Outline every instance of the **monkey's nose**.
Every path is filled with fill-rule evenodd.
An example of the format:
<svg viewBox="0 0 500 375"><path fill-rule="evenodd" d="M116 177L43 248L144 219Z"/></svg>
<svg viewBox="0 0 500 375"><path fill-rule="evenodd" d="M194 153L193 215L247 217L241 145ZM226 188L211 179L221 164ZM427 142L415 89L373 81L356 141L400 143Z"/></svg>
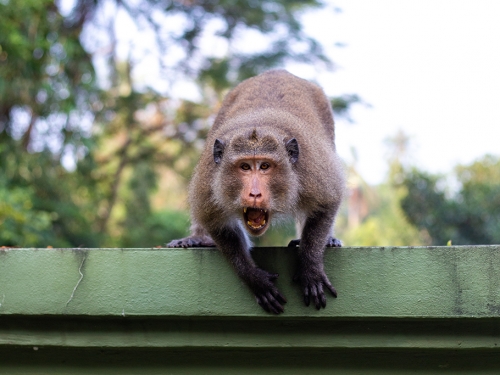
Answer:
<svg viewBox="0 0 500 375"><path fill-rule="evenodd" d="M262 194L258 191L251 191L249 195L250 197L255 199L263 197L262 196Z"/></svg>

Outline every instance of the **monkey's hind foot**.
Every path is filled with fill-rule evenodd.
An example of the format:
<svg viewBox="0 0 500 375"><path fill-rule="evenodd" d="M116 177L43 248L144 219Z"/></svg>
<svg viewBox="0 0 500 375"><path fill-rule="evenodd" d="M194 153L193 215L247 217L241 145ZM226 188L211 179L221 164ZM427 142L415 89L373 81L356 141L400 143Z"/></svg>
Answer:
<svg viewBox="0 0 500 375"><path fill-rule="evenodd" d="M342 247L342 242L339 240L331 236L329 236L326 243L326 247ZM300 239L294 239L289 242L288 247L296 247L300 246Z"/></svg>
<svg viewBox="0 0 500 375"><path fill-rule="evenodd" d="M339 239L333 238L335 237L330 236L327 241L326 246L327 247L342 247L342 243Z"/></svg>
<svg viewBox="0 0 500 375"><path fill-rule="evenodd" d="M214 242L210 236L191 236L181 239L173 240L166 245L167 248L180 248L201 247L214 247L216 246Z"/></svg>

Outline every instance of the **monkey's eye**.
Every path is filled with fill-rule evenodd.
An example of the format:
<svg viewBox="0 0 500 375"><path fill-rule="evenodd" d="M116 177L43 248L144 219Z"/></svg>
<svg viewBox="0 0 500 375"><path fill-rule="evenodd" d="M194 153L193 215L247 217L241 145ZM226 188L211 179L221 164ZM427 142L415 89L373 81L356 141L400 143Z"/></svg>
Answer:
<svg viewBox="0 0 500 375"><path fill-rule="evenodd" d="M241 169L246 171L251 169L250 165L246 163L242 163L240 166Z"/></svg>
<svg viewBox="0 0 500 375"><path fill-rule="evenodd" d="M264 163L262 163L260 167L261 170L266 170L270 168L270 164L266 162Z"/></svg>

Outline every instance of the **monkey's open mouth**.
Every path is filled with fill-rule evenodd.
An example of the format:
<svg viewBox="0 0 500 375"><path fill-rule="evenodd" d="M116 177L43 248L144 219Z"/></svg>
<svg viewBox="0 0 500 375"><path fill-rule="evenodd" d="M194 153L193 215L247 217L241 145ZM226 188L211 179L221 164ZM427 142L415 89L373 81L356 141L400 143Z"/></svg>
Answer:
<svg viewBox="0 0 500 375"><path fill-rule="evenodd" d="M256 233L261 231L268 225L269 219L269 214L267 210L257 208L245 207L243 210L244 216L244 220L247 226L251 231Z"/></svg>

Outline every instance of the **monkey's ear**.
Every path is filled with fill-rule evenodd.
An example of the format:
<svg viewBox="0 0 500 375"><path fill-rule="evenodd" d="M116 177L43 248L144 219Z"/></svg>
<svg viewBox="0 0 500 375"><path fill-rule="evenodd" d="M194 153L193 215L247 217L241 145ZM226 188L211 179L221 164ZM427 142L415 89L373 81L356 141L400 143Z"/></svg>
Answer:
<svg viewBox="0 0 500 375"><path fill-rule="evenodd" d="M214 160L216 164L219 164L221 162L225 145L224 144L222 140L216 139L214 144L213 151Z"/></svg>
<svg viewBox="0 0 500 375"><path fill-rule="evenodd" d="M295 138L291 138L286 144L286 149L288 153L290 161L293 165L298 160L299 152L299 146L297 141Z"/></svg>

